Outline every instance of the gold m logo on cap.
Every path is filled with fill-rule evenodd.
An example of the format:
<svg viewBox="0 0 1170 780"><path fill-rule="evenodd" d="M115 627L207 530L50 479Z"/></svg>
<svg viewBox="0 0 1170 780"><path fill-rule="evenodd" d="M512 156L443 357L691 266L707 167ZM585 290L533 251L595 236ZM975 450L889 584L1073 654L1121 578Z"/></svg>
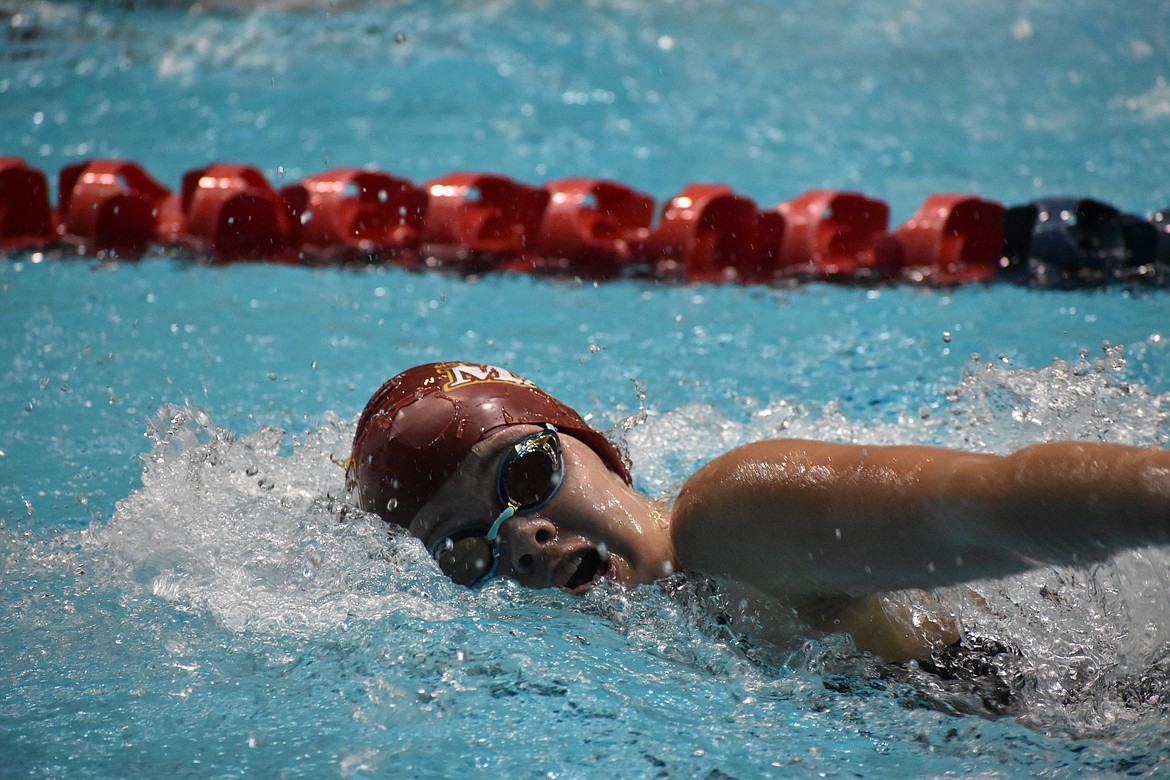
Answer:
<svg viewBox="0 0 1170 780"><path fill-rule="evenodd" d="M534 386L532 382L503 368L480 364L453 363L440 365L437 369L446 375L447 379L443 386L444 391L478 383L499 382L530 387Z"/></svg>

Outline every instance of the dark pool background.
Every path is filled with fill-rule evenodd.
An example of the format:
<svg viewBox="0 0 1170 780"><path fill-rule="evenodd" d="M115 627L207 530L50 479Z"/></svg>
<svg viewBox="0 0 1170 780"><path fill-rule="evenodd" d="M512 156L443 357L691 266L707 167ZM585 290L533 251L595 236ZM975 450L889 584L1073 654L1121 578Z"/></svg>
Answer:
<svg viewBox="0 0 1170 780"><path fill-rule="evenodd" d="M777 650L741 643L713 624L687 586L599 590L583 600L496 584L472 594L443 581L420 548L348 509L340 467L358 410L384 377L419 361L457 356L496 362L530 375L625 439L642 489L665 496L704 459L740 442L775 434L1000 450L1058 436L1162 445L1170 442L1170 301L1163 290L1044 292L1003 286L952 289L670 287L360 270L205 265L190 256L111 264L25 252L0 263L0 598L0 774L15 776L260 775L639 777L652 776L1158 775L1167 771L1170 559L1164 549L1139 550L1092 569L1051 569L941 593L971 628L1019 649L1002 670L1023 675L1011 716L993 721L973 693L922 673L893 674L833 640ZM343 3L288 6L0 2L0 148L50 172L85 156L130 156L173 187L184 170L214 160L254 162L279 184L334 165L370 164L420 181L457 169L485 169L532 182L576 174L607 175L664 198L691 181L722 181L767 205L813 186L853 187L889 201L899 222L931 191L966 190L1011 203L1049 194L1089 194L1142 214L1170 203L1170 19L1162 3L983 3L954 6L863 3Z"/></svg>

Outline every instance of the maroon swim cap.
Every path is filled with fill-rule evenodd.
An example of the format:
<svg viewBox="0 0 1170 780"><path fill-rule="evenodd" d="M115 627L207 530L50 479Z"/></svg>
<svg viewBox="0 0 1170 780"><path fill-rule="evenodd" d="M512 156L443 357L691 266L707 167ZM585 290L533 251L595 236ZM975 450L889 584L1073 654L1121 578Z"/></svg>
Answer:
<svg viewBox="0 0 1170 780"><path fill-rule="evenodd" d="M505 369L476 363L445 362L421 365L403 372L384 383L368 402L358 421L348 472L351 484L357 487L360 507L407 528L417 512L452 474L473 446L495 429L513 424L553 424L558 430L583 442L629 485L631 478L620 450L602 434L589 427L580 415L524 378Z"/></svg>

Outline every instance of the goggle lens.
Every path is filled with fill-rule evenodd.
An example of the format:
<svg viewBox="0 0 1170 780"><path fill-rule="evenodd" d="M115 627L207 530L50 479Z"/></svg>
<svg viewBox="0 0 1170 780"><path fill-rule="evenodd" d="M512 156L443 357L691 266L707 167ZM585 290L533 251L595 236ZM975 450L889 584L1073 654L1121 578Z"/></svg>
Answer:
<svg viewBox="0 0 1170 780"><path fill-rule="evenodd" d="M457 584L471 586L490 575L495 565L493 546L482 534L472 534L456 539L448 538L442 542L434 552L434 556L442 572Z"/></svg>
<svg viewBox="0 0 1170 780"><path fill-rule="evenodd" d="M489 531L466 530L441 540L432 548L432 554L444 574L460 585L477 586L494 575L500 553L496 536L501 524L516 513L534 510L553 499L563 480L564 464L559 439L555 430L551 426L546 430L530 435L513 445L501 461L497 482L498 495L505 508Z"/></svg>
<svg viewBox="0 0 1170 780"><path fill-rule="evenodd" d="M558 439L554 431L549 430L527 437L516 445L502 463L498 483L501 502L506 506L512 506L521 512L537 508L551 499L559 487L563 476L563 461Z"/></svg>

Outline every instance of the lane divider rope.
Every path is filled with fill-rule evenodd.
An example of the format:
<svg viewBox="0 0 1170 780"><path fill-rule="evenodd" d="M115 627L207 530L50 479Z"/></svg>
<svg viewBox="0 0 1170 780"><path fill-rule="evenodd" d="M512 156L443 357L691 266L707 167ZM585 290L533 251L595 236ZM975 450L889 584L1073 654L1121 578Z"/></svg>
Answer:
<svg viewBox="0 0 1170 780"><path fill-rule="evenodd" d="M219 263L247 260L303 264L384 263L413 268L437 267L468 273L504 271L600 279L641 278L686 282L781 284L815 280L855 283L900 282L950 285L997 280L1052 287L1132 283L1170 287L1170 207L1142 218L1089 198L1049 198L1011 207L971 194L931 193L908 221L890 229L888 204L855 191L815 189L768 208L722 184L690 183L658 209L653 198L618 182L597 178L567 178L533 186L491 173L457 172L419 185L386 172L338 167L276 190L255 166L217 163L185 172L178 192L171 191L131 160L92 159L65 166L58 174L58 204L51 205L46 175L17 157L0 157L0 252L72 249L75 254L135 259L154 247L176 246Z"/></svg>

